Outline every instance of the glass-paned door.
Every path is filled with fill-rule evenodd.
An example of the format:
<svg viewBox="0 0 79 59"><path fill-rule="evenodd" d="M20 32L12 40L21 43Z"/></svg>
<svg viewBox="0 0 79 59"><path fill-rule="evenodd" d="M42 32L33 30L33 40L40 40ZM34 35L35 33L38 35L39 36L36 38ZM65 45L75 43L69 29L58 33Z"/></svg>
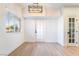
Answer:
<svg viewBox="0 0 79 59"><path fill-rule="evenodd" d="M76 28L76 19L74 18L69 18L68 21L68 46L76 46L77 41L76 43L77 39L76 36L77 38L76 33L77 35L76 31L77 33Z"/></svg>

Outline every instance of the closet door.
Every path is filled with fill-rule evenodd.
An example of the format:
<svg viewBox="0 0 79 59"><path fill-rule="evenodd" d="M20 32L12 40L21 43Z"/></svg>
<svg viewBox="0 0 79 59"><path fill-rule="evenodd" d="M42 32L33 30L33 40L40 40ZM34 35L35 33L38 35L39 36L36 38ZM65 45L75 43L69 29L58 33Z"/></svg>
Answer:
<svg viewBox="0 0 79 59"><path fill-rule="evenodd" d="M26 42L36 42L36 38L35 29L35 20L33 19L28 19L26 20L25 21L25 38Z"/></svg>
<svg viewBox="0 0 79 59"><path fill-rule="evenodd" d="M36 32L37 36L37 42L45 42L46 38L45 40L46 36L46 20L43 20L39 19L41 20L36 20L36 24L37 34Z"/></svg>

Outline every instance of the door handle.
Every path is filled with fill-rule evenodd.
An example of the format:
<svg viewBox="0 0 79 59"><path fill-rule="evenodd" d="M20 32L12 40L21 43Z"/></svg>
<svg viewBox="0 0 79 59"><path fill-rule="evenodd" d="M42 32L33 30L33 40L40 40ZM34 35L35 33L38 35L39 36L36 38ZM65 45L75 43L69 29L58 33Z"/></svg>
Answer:
<svg viewBox="0 0 79 59"><path fill-rule="evenodd" d="M35 30L35 33L37 33L37 30Z"/></svg>
<svg viewBox="0 0 79 59"><path fill-rule="evenodd" d="M70 34L70 32L67 32L67 34Z"/></svg>

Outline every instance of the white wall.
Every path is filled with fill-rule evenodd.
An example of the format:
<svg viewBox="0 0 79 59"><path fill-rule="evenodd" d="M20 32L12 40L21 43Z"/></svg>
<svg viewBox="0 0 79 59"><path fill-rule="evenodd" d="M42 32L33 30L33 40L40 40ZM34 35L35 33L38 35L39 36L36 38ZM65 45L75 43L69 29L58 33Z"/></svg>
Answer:
<svg viewBox="0 0 79 59"><path fill-rule="evenodd" d="M62 15L58 20L58 40L57 40L60 45L64 46L64 20Z"/></svg>
<svg viewBox="0 0 79 59"><path fill-rule="evenodd" d="M64 46L64 16L63 11L64 7L61 7L60 10L61 15L58 20L58 40L57 40L60 45Z"/></svg>
<svg viewBox="0 0 79 59"><path fill-rule="evenodd" d="M25 21L24 25L25 23L25 41L28 42L34 42L39 41L41 40L35 39L34 39L33 35L34 37L34 23L36 19L37 21L41 20L41 22L42 22L44 26L43 31L44 29L43 35L44 33L43 37L45 38L41 41L43 42L57 42L58 37L57 39L58 34L57 36L58 32L57 33L58 29L58 19L56 18L44 18L38 17L37 19L31 18L33 19L27 18L29 19L25 19L24 23ZM40 32L39 36L41 34ZM28 35L29 33L29 37Z"/></svg>
<svg viewBox="0 0 79 59"><path fill-rule="evenodd" d="M57 29L58 25L58 22L57 24L58 20L59 19L53 18L55 19L47 19L47 29L46 27L47 31L46 36L45 40L46 38L45 42L57 42L57 38L58 40L57 36L58 36L57 32L58 28Z"/></svg>
<svg viewBox="0 0 79 59"><path fill-rule="evenodd" d="M20 45L24 42L24 38L23 37L24 33L22 32L24 32L23 27L24 29L23 25L24 26L22 15L22 12L21 7L15 4L0 4L0 55L7 55L13 51L14 50ZM15 33L6 33L5 30L5 23L4 18L6 10L6 7L11 11L15 13L19 18L20 16L21 22L21 32Z"/></svg>

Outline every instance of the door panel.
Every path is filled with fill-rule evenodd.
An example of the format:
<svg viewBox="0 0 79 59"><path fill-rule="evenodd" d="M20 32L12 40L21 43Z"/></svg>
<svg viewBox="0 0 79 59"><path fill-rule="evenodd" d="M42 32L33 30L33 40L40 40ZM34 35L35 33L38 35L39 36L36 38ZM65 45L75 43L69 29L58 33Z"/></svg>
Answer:
<svg viewBox="0 0 79 59"><path fill-rule="evenodd" d="M31 19L27 20L25 20L25 38L27 42L36 42L36 38L35 31L35 20Z"/></svg>
<svg viewBox="0 0 79 59"><path fill-rule="evenodd" d="M73 46L75 46L75 33L76 35L75 31L76 27L75 29L75 18L69 18L69 19L68 25L69 24L68 28L69 26L68 30L69 28L68 35L68 42L69 40L68 45Z"/></svg>
<svg viewBox="0 0 79 59"><path fill-rule="evenodd" d="M67 26L65 28L66 33L67 32L65 40L67 40L67 46L77 46L78 36L78 25L77 27L78 24L76 18L78 17L67 17L66 22L65 26L66 24Z"/></svg>
<svg viewBox="0 0 79 59"><path fill-rule="evenodd" d="M37 29L37 41L40 42L45 42L46 29L46 22L45 21L47 20L36 20L36 23L37 27L36 25Z"/></svg>

